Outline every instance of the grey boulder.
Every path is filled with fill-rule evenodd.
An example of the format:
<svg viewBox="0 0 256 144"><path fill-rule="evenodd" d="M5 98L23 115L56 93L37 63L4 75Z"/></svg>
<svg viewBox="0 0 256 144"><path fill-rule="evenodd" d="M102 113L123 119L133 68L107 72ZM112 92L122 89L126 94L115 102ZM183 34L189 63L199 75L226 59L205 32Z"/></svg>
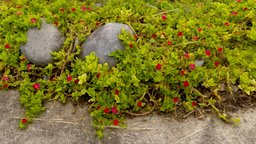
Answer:
<svg viewBox="0 0 256 144"><path fill-rule="evenodd" d="M41 27L39 30L36 28L29 29L27 33L27 43L24 45L20 47L21 51L26 58L31 62L37 65L44 66L45 66L52 62L52 57L51 52L52 52L60 50L62 45L63 45L65 38L58 30L55 26L51 24L47 24L45 20L43 18L42 21Z"/></svg>
<svg viewBox="0 0 256 144"><path fill-rule="evenodd" d="M119 49L124 49L124 47L118 37L121 32L122 29L124 29L133 35L134 35L133 31L132 30L129 26L125 24L115 23L112 22L100 27L94 31L82 45L81 53L82 59L83 59L93 51L95 52L99 59L99 63L104 64L102 63L107 63L111 66L115 66L117 62L117 60L115 58L108 56L108 54Z"/></svg>

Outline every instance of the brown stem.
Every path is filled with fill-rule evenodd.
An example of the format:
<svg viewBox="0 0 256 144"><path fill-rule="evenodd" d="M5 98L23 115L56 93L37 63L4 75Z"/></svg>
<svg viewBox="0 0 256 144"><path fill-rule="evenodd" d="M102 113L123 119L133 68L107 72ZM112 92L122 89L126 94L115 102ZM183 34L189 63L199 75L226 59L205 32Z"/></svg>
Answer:
<svg viewBox="0 0 256 144"><path fill-rule="evenodd" d="M155 108L155 103L153 107L150 111L143 113L139 113L141 114L129 112L127 111L126 113L132 116L144 116L150 114L152 111L153 113L153 111Z"/></svg>

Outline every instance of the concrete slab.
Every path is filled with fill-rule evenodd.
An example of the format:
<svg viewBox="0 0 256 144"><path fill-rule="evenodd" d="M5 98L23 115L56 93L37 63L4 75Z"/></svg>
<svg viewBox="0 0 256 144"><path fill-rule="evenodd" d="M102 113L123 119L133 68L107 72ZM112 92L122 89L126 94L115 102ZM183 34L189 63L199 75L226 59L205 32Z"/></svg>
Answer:
<svg viewBox="0 0 256 144"><path fill-rule="evenodd" d="M154 113L150 115L142 117L130 118L127 119L128 128L124 129L108 128L105 131L105 136L101 141L95 136L95 132L91 124L91 119L85 106L81 107L78 107L76 113L73 112L75 108L71 103L64 105L57 102L49 102L46 106L48 110L37 119L25 130L18 130L18 118L23 116L24 112L19 104L18 98L19 96L17 91L1 91L0 96L0 144L102 144L100 143L108 144L256 144L256 109L241 110L232 115L241 117L241 122L238 127L236 127L226 124L214 116L210 116L204 120L198 120L192 117L180 122L177 121L172 118Z"/></svg>

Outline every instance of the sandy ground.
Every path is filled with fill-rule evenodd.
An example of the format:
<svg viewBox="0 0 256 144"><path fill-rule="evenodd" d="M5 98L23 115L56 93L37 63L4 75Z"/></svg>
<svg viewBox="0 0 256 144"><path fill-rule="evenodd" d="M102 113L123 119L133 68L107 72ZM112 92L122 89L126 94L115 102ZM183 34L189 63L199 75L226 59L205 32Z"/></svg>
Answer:
<svg viewBox="0 0 256 144"><path fill-rule="evenodd" d="M241 117L241 122L237 127L226 124L213 115L208 117L204 120L198 120L192 117L180 122L177 121L172 118L154 113L147 116L126 119L128 128L122 129L107 128L105 131L105 137L100 140L95 136L95 132L92 126L90 117L87 111L87 107L79 107L74 114L74 106L70 103L64 105L57 102L50 102L46 104L47 111L41 115L25 130L19 130L18 125L19 117L24 116L24 112L19 103L19 95L17 91L0 91L0 144L256 144L256 109L240 110L232 115Z"/></svg>

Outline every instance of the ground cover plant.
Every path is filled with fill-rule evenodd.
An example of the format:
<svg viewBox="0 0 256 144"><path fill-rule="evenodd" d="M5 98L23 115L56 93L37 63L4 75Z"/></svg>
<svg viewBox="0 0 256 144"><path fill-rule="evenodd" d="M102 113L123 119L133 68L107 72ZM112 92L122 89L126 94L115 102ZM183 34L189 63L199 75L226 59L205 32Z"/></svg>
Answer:
<svg viewBox="0 0 256 144"><path fill-rule="evenodd" d="M18 122L21 128L27 127L39 114L45 110L44 104L48 101L57 100L64 103L69 99L75 104L88 104L90 113L93 118L93 125L97 130L97 136L102 137L104 128L110 126L125 127L125 115L139 116L145 115L155 110L176 115L194 113L202 116L207 108L216 113L218 117L229 123L237 122L239 120L229 116L227 112L228 104L233 103L237 106L248 105L255 101L256 81L256 19L255 10L256 4L255 0L220 0L190 1L140 0L112 0L98 1L104 6L97 6L94 0L76 1L62 0L49 1L41 0L2 0L0 4L0 67L1 75L0 88L5 89L18 89L20 93L20 102L26 111L26 116ZM28 61L21 53L19 47L26 42L26 30L35 27L40 28L41 17L45 18L47 22L55 25L67 38L61 50L53 53L54 62L44 67L36 66ZM136 35L132 37L123 31L119 37L125 47L124 51L119 50L109 54L119 60L115 67L110 67L106 64L99 64L97 56L93 53L87 56L85 61L80 59L81 45L94 30L109 22L117 22L127 24L132 27ZM81 43L74 48L73 44L77 36ZM204 64L199 66L198 61ZM235 88L240 89L235 92Z"/></svg>

